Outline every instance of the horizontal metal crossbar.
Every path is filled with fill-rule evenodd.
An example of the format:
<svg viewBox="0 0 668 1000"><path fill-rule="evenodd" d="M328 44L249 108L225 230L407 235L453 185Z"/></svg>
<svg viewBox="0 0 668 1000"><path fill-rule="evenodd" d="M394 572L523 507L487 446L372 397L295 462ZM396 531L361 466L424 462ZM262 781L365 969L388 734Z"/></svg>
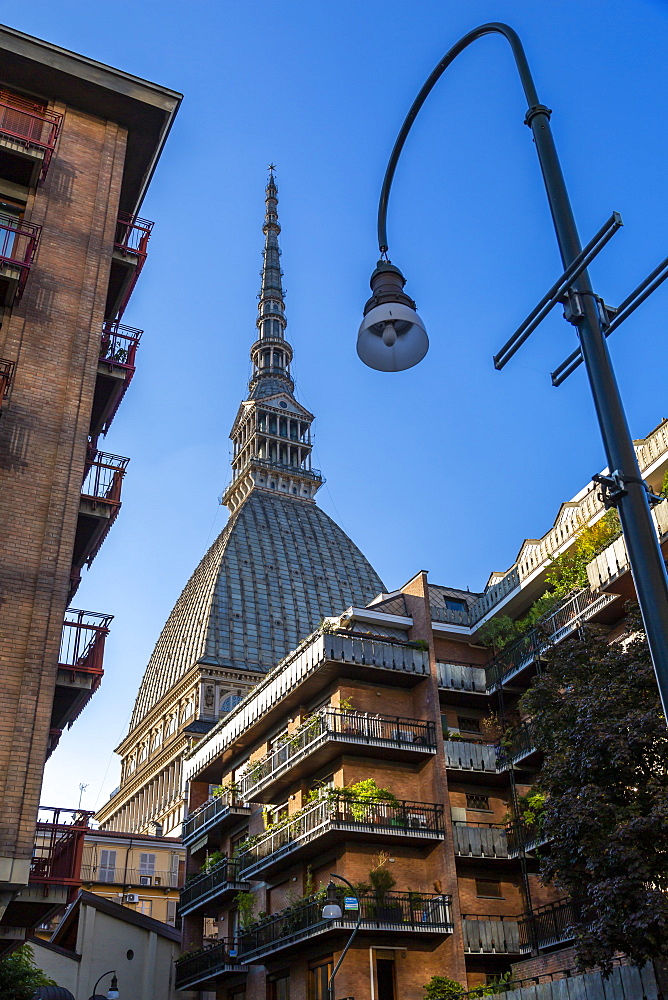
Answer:
<svg viewBox="0 0 668 1000"><path fill-rule="evenodd" d="M611 216L543 297L525 320L493 359L495 368L500 371L523 344L556 304L561 301L573 282L589 265L594 258L623 224L621 217L616 211Z"/></svg>
<svg viewBox="0 0 668 1000"><path fill-rule="evenodd" d="M666 257L629 295L620 305L613 320L604 332L607 337L651 295L668 277L668 257ZM551 375L553 385L558 388L583 362L583 357L579 346Z"/></svg>

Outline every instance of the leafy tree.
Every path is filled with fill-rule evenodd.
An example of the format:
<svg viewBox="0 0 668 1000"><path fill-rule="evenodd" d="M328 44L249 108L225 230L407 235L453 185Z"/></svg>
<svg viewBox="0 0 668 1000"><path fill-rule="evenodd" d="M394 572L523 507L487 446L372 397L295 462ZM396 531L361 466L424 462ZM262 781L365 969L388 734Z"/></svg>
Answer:
<svg viewBox="0 0 668 1000"><path fill-rule="evenodd" d="M535 743L545 754L545 763L534 791L545 795L542 826L551 846L541 857L541 876L572 896L577 914L576 947L580 967L602 966L606 970L615 951L622 951L637 963L668 956L668 732L662 712L654 674L639 615L635 609L629 615L627 634L611 643L589 630L551 650L547 669L522 698L522 709L531 716Z"/></svg>
<svg viewBox="0 0 668 1000"><path fill-rule="evenodd" d="M34 992L41 986L56 985L54 981L45 976L43 972L35 965L33 949L27 945L23 945L0 962L0 999L5 1000L31 1000Z"/></svg>

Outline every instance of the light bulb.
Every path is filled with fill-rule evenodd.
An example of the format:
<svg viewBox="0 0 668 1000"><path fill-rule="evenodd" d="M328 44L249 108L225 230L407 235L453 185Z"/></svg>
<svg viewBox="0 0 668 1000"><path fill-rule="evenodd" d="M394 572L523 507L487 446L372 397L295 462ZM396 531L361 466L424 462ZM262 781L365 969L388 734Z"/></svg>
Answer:
<svg viewBox="0 0 668 1000"><path fill-rule="evenodd" d="M395 345L397 338L397 332L393 322L387 322L384 327L382 337L383 342L388 348Z"/></svg>

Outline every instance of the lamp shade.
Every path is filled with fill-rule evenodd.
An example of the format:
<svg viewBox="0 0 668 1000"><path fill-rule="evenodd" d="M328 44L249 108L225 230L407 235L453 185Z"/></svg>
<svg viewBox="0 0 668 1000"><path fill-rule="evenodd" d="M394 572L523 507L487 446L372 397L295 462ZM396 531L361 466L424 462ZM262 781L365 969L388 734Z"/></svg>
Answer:
<svg viewBox="0 0 668 1000"><path fill-rule="evenodd" d="M387 372L407 370L420 362L427 353L429 342L425 327L417 312L408 305L397 302L386 302L372 308L364 317L358 331L357 348L358 357L368 366L374 369Z"/></svg>
<svg viewBox="0 0 668 1000"><path fill-rule="evenodd" d="M340 919L342 916L341 906L337 903L326 903L322 911L322 919Z"/></svg>

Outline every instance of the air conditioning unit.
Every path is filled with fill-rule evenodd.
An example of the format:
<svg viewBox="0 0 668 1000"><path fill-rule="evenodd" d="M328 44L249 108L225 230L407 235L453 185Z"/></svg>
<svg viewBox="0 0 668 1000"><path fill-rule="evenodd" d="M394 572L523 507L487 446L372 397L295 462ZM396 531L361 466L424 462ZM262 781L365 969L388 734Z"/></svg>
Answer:
<svg viewBox="0 0 668 1000"><path fill-rule="evenodd" d="M127 903L135 903L135 904L139 902L139 898L138 894L134 893L129 893L124 895L124 901Z"/></svg>
<svg viewBox="0 0 668 1000"><path fill-rule="evenodd" d="M142 875L141 877L140 875L140 885L143 886L149 886L152 884L152 880L151 876Z"/></svg>

